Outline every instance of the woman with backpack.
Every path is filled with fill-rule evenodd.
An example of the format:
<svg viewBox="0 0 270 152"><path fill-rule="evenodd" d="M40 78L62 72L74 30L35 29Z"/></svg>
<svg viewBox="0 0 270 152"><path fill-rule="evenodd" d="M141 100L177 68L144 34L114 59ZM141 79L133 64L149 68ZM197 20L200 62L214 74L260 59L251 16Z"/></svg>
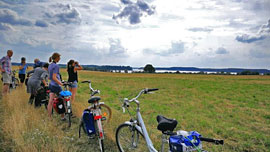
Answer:
<svg viewBox="0 0 270 152"><path fill-rule="evenodd" d="M48 72L49 70L49 76L50 82L49 86L50 94L48 106L48 114L49 118L51 118L53 105L53 100L62 90L61 86L64 85L61 82L61 78L59 69L59 65L57 64L60 60L60 56L62 56L58 53L53 53L53 55L49 58L49 62L53 62L49 65ZM63 122L65 119L64 114L61 115Z"/></svg>
<svg viewBox="0 0 270 152"><path fill-rule="evenodd" d="M75 100L75 96L77 91L78 75L77 71L80 70L82 70L83 69L81 65L76 61L72 60L70 60L67 64L68 80L68 82L72 82L72 84L69 88L70 92L72 93L71 100L73 103Z"/></svg>
<svg viewBox="0 0 270 152"><path fill-rule="evenodd" d="M28 72L27 75L33 73L31 77L29 79L27 83L27 93L28 93L32 94L30 95L29 104L32 104L34 100L37 93L37 91L41 86L42 85L46 87L47 86L48 76L48 68L49 64L47 63L46 62L43 66L43 68L39 67L33 70ZM39 106L39 103L35 102L35 107Z"/></svg>

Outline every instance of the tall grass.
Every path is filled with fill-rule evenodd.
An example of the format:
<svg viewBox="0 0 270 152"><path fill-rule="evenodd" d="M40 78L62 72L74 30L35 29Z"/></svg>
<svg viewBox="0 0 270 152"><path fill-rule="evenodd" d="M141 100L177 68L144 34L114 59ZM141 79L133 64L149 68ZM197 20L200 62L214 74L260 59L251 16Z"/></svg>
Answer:
<svg viewBox="0 0 270 152"><path fill-rule="evenodd" d="M59 115L54 114L52 120L49 119L47 112L44 107L36 108L28 104L28 96L25 92L25 88L20 87L10 93L7 97L3 97L1 108L3 111L1 112L2 116L3 124L1 127L6 140L10 140L9 147L10 151L15 151L24 152L28 151L32 152L39 151L46 152L50 152L55 151L55 152L78 151L98 151L98 146L96 140L89 141L84 135L82 138L78 138L78 132L79 116L78 116L72 120L72 127L68 128L67 122L61 122ZM74 105L74 112L76 116L77 114L76 109L80 106L75 104ZM111 139L108 139L107 143ZM113 146L111 146L113 150Z"/></svg>

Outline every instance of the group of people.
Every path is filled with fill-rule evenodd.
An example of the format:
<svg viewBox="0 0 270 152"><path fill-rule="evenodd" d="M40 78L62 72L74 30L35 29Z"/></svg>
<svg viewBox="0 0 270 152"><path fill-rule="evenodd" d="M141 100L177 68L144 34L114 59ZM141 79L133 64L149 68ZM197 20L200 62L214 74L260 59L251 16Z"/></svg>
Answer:
<svg viewBox="0 0 270 152"><path fill-rule="evenodd" d="M59 53L53 53L49 59L49 63L45 62L40 62L39 59L35 59L34 62L33 70L26 72L28 66L26 63L26 58L24 57L21 58L21 62L19 66L19 78L22 85L24 81L27 86L27 93L30 93L29 103L33 104L33 101L37 94L37 91L41 86L46 87L50 90L49 101L47 109L48 111L48 115L51 119L51 115L53 106L53 100L62 90L62 80L58 63L61 58ZM13 50L7 50L7 56L1 57L0 64L1 62L0 68L3 80L3 84L2 95L6 95L9 91L9 87L11 83L12 66L11 62L11 58L13 54ZM77 61L71 60L67 64L68 82L71 82L69 89L72 94L71 101L74 103L78 85L78 70L82 70L82 67ZM27 82L25 82L26 76L28 76L31 75L27 80ZM62 116L62 120L66 120L63 114ZM49 85L47 84L50 79Z"/></svg>

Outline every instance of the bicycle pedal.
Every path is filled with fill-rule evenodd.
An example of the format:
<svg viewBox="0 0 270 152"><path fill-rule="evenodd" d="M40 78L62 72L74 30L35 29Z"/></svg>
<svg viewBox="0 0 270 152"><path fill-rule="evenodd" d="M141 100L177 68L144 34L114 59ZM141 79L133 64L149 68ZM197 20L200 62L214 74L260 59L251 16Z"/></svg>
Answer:
<svg viewBox="0 0 270 152"><path fill-rule="evenodd" d="M102 117L101 120L102 121L108 120L105 118L107 117Z"/></svg>

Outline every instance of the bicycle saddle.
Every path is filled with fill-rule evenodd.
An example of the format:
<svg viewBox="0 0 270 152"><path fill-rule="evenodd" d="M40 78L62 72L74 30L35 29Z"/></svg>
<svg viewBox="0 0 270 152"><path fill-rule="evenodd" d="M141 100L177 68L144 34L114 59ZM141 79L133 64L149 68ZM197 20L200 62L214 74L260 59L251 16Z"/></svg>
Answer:
<svg viewBox="0 0 270 152"><path fill-rule="evenodd" d="M158 114L157 119L158 124L157 129L163 132L168 131L173 131L177 125L178 122L174 119L169 119L163 116L159 115Z"/></svg>
<svg viewBox="0 0 270 152"><path fill-rule="evenodd" d="M88 101L88 103L93 103L100 100L101 98L98 96L95 96L91 97Z"/></svg>

